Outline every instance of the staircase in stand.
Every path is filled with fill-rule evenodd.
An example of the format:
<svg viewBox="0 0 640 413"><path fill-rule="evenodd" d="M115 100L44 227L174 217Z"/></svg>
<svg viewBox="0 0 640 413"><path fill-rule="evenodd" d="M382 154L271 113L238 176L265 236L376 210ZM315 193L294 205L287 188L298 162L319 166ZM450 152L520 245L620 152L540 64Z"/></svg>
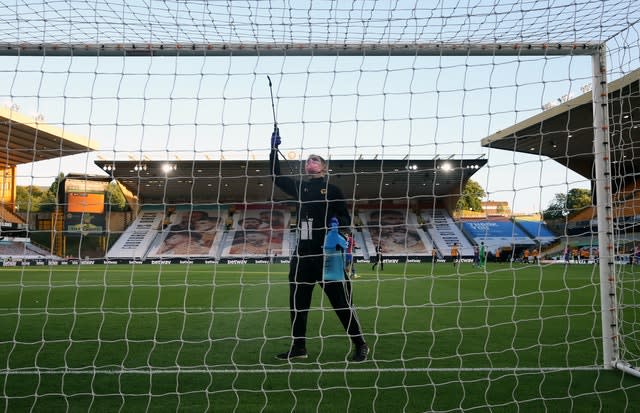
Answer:
<svg viewBox="0 0 640 413"><path fill-rule="evenodd" d="M437 209L428 214L423 214L423 217L427 223L428 233L442 256L446 256L450 255L450 250L454 243L457 243L459 251L462 256L469 256L473 255L473 247L471 243L458 227L446 211L441 209Z"/></svg>
<svg viewBox="0 0 640 413"><path fill-rule="evenodd" d="M144 212L140 213L132 225L125 231L108 252L107 257L112 258L144 258L151 244L158 233L158 229L162 222L163 212L152 211L150 212Z"/></svg>

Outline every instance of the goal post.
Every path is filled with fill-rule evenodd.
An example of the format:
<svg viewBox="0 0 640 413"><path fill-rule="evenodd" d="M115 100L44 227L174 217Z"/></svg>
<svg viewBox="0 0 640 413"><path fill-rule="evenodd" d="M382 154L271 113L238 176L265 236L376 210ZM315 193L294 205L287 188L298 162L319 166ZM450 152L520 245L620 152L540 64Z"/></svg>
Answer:
<svg viewBox="0 0 640 413"><path fill-rule="evenodd" d="M162 44L52 44L0 44L0 56L65 56L142 57L165 56L177 57L212 56L308 56L330 57L335 56L384 56L388 57L407 56L464 56L468 57L483 56L591 56L593 64L592 94L593 102L595 169L594 186L596 191L598 224L598 244L606 247L606 254L600 253L600 280L603 350L603 364L605 368L617 367L636 375L637 371L619 360L617 321L617 303L616 284L614 222L610 160L610 150L607 81L606 46L601 44L579 43L501 43L476 44L428 43L424 44L406 43L381 44L371 43L333 45L329 44L281 43L256 44L194 43Z"/></svg>
<svg viewBox="0 0 640 413"><path fill-rule="evenodd" d="M600 286L603 348L603 362L605 368L619 367L618 362L619 358L618 343L619 332L617 324L618 308L615 262L614 216L613 212L612 187L610 161L611 157L610 150L609 123L606 53L606 49L603 45L598 53L592 54L593 77L592 86L593 108L594 154L596 201L598 232L598 243L600 247ZM624 368L627 372L632 370ZM633 374L638 375L637 371Z"/></svg>
<svg viewBox="0 0 640 413"><path fill-rule="evenodd" d="M179 56L185 57L194 56L292 56L359 56L519 56L533 56L592 55L601 45L590 43L527 43L488 43L484 44L474 43L379 43L356 42L341 44L319 43L268 43L264 44L226 43L115 43L93 44L44 43L40 44L22 43L0 43L0 55L43 56L101 56L110 57Z"/></svg>

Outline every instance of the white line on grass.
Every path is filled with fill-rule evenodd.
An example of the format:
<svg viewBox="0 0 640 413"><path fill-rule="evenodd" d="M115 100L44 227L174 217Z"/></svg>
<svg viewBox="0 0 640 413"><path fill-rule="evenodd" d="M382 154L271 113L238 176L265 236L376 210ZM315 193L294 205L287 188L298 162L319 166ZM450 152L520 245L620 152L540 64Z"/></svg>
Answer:
<svg viewBox="0 0 640 413"><path fill-rule="evenodd" d="M291 368L273 368L235 369L175 368L129 369L24 369L14 370L0 369L0 376L5 375L57 375L64 374L87 375L146 375L169 374L261 374L265 373L284 374L335 373L429 373L482 372L545 373L569 371L594 371L605 370L600 366L554 367L525 367L511 368L507 367L497 368L345 368L326 368L296 369L292 364Z"/></svg>
<svg viewBox="0 0 640 413"><path fill-rule="evenodd" d="M162 312L199 311L222 311L227 312L240 311L244 312L249 311L288 311L290 307L184 307L107 307L64 307L49 306L45 307L24 307L20 308L12 307L0 307L0 312L34 312L36 313L45 311L50 312L58 311L63 312L144 312L158 311ZM594 306L590 304L520 304L516 305L502 304L476 305L471 305L464 303L458 304L423 304L404 307L409 309L432 308L430 307L445 308L476 308L485 309L489 307L493 309L500 308L548 308L591 308ZM378 306L374 307L362 306L359 308L366 309L374 308L381 309L390 308L398 306ZM311 307L315 309L321 309L326 307Z"/></svg>

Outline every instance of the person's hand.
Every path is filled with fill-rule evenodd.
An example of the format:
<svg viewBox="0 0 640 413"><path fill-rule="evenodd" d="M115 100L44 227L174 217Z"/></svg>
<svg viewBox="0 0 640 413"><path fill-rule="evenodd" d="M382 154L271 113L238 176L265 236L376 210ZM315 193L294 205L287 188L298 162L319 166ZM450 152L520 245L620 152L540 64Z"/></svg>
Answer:
<svg viewBox="0 0 640 413"><path fill-rule="evenodd" d="M337 218L336 217L332 217L329 222L329 225L330 229L337 229L339 225L339 222Z"/></svg>
<svg viewBox="0 0 640 413"><path fill-rule="evenodd" d="M281 143L281 138L279 134L279 128L275 128L274 131L271 136L271 149L278 149L278 148Z"/></svg>

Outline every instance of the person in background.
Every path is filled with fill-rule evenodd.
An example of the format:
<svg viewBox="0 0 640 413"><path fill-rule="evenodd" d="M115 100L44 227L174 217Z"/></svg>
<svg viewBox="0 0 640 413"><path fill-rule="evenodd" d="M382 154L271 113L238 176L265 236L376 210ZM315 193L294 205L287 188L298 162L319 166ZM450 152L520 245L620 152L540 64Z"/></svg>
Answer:
<svg viewBox="0 0 640 413"><path fill-rule="evenodd" d="M373 266L372 265L372 270L375 270L376 267L379 263L380 267L380 271L384 271L383 258L383 249L382 244L378 244L375 249L376 253Z"/></svg>
<svg viewBox="0 0 640 413"><path fill-rule="evenodd" d="M459 251L457 243L454 242L453 247L452 245L450 253L452 257L453 266L455 267L458 265L459 261Z"/></svg>
<svg viewBox="0 0 640 413"><path fill-rule="evenodd" d="M474 244L473 247L473 261L472 265L475 267L480 265L480 252L479 248L477 244Z"/></svg>
<svg viewBox="0 0 640 413"><path fill-rule="evenodd" d="M355 249L358 249L355 242L355 238L353 237L353 233L350 231L347 236L347 245L345 259L345 265L347 276L356 279L360 277L356 272L356 269L353 257L353 253Z"/></svg>

